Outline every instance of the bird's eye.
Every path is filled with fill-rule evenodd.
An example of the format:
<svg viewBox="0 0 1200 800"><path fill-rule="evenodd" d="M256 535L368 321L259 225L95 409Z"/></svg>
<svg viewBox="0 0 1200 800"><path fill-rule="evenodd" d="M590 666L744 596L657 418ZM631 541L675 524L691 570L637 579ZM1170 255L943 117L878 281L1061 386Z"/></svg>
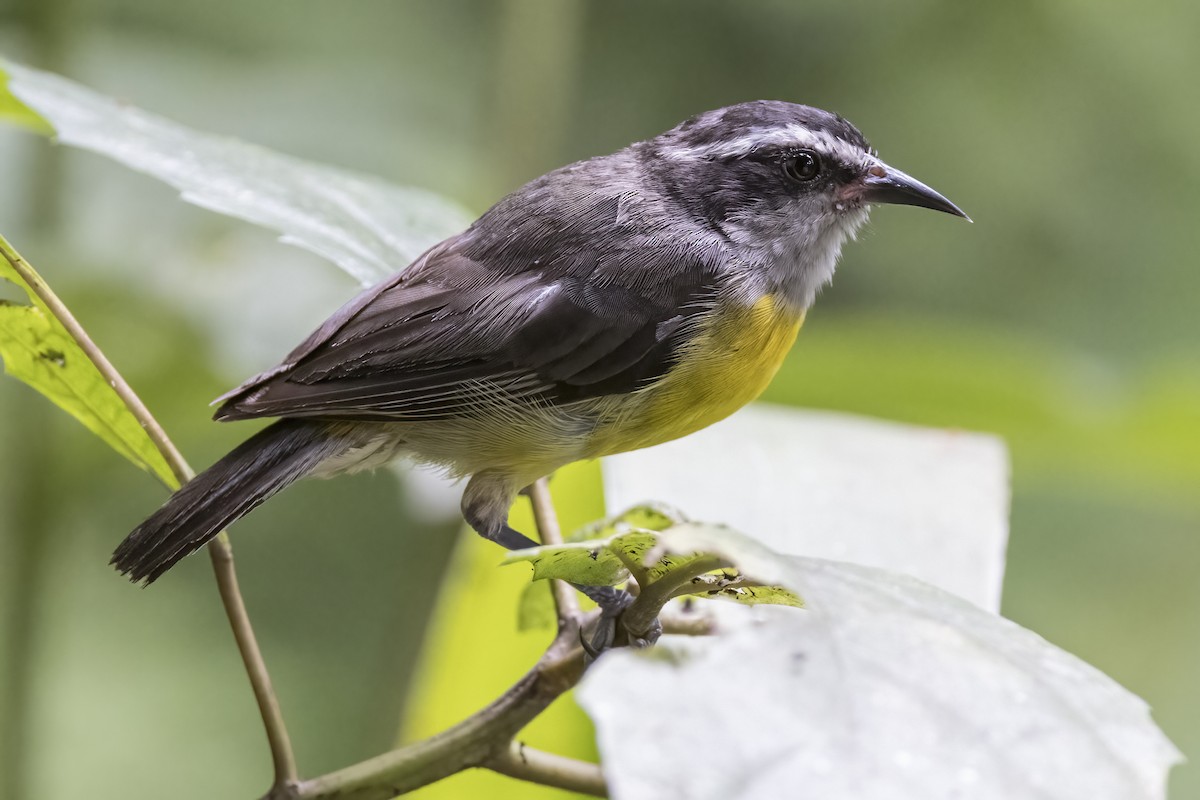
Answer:
<svg viewBox="0 0 1200 800"><path fill-rule="evenodd" d="M820 160L816 153L810 150L801 150L790 154L783 160L782 164L785 175L792 180L798 182L808 182L817 177L820 172Z"/></svg>

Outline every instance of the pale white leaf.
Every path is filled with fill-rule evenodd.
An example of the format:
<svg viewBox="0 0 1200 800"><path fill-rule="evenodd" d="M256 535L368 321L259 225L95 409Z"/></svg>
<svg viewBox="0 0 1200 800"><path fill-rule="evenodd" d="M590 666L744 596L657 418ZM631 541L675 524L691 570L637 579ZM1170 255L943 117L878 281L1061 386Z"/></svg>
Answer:
<svg viewBox="0 0 1200 800"><path fill-rule="evenodd" d="M756 404L687 438L603 460L605 496L610 512L653 498L681 508L692 518L726 523L755 537L780 552L854 562L914 575L992 611L998 610L1004 566L1009 496L1008 464L1004 445L995 437L959 431L930 429L838 414Z"/></svg>
<svg viewBox="0 0 1200 800"><path fill-rule="evenodd" d="M780 557L787 585L805 595L808 609L756 609L749 624L729 626L715 638L677 644L665 639L659 653L623 650L607 653L588 673L576 696L596 723L603 762L614 800L758 800L769 797L819 798L823 800L971 800L1162 800L1167 771L1180 755L1150 719L1147 705L1098 671L1019 626L916 579L866 567L822 560Z"/></svg>
<svg viewBox="0 0 1200 800"><path fill-rule="evenodd" d="M176 187L186 200L217 212L249 221L279 232L282 239L330 259L366 286L404 268L427 247L465 228L471 216L457 204L426 190L394 186L370 177L301 160L229 138L198 132L105 96L66 79L0 59L0 67L8 76L8 91L47 120L62 143L97 152Z"/></svg>

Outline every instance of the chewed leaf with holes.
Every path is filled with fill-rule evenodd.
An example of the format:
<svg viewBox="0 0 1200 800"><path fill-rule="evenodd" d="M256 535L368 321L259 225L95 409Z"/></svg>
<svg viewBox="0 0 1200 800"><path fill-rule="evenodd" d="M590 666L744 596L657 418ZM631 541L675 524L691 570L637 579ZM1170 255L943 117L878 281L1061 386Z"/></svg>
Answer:
<svg viewBox="0 0 1200 800"><path fill-rule="evenodd" d="M795 607L803 607L804 603L801 597L793 591L777 585L764 585L752 579L745 578L736 571L724 571L717 573L708 573L694 578L675 592L675 596L693 595L702 597L731 600L746 605L781 605Z"/></svg>
<svg viewBox="0 0 1200 800"><path fill-rule="evenodd" d="M687 522L672 522L682 517L676 512L647 511L648 507L639 507L600 524L592 530L613 531L608 537L526 549L509 554L504 563L532 562L534 580L555 578L586 585L617 585L633 576L642 587L685 571L700 573L682 582L672 596L691 595L732 600L746 604L768 604L802 606L802 599L793 591L778 585L778 569L767 551L751 539L727 527ZM649 520L665 526L660 530L631 527L626 520Z"/></svg>
<svg viewBox="0 0 1200 800"><path fill-rule="evenodd" d="M684 520L682 513L664 504L650 504L637 505L624 512L589 524L570 535L564 545L532 548L512 553L503 563L531 562L534 566L534 579L560 578L585 585L616 585L628 579L629 570L610 544L617 539L623 540L620 552L641 561L655 542L647 535L667 528Z"/></svg>
<svg viewBox="0 0 1200 800"><path fill-rule="evenodd" d="M654 532L637 530L603 539L597 539L531 548L510 552L502 563L507 564L530 562L533 566L533 580L556 578L584 585L616 585L628 579L631 574L623 557L630 560L644 558L657 543Z"/></svg>
<svg viewBox="0 0 1200 800"><path fill-rule="evenodd" d="M567 541L576 542L597 539L606 539L615 535L633 530L661 531L687 521L687 517L679 510L664 503L644 503L630 508L622 513L588 524L569 535Z"/></svg>
<svg viewBox="0 0 1200 800"><path fill-rule="evenodd" d="M0 236L0 278L22 288L28 299L29 305L0 301L0 355L7 373L31 386L73 416L123 456L174 488L177 484L166 462L142 427L88 357L34 289L42 280L25 260Z"/></svg>

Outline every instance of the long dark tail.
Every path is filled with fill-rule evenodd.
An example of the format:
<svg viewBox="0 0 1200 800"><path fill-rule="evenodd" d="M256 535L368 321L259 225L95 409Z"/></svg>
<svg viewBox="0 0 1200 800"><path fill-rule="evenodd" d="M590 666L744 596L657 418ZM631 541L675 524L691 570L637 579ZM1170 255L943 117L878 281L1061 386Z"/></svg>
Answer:
<svg viewBox="0 0 1200 800"><path fill-rule="evenodd" d="M272 424L250 438L178 490L163 506L129 534L114 552L111 563L134 582L151 583L184 557L198 549L229 525L296 480L311 472L325 459L345 449L348 444L320 422L285 419Z"/></svg>

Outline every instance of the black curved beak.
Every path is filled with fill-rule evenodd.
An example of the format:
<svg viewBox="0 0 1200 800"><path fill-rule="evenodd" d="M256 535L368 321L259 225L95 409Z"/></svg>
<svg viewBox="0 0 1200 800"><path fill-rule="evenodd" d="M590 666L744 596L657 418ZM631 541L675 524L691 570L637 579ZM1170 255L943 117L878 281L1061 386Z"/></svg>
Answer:
<svg viewBox="0 0 1200 800"><path fill-rule="evenodd" d="M876 162L868 171L863 180L864 188L863 199L870 203L910 205L940 211L964 218L970 223L970 217L944 196L918 180L881 162Z"/></svg>

